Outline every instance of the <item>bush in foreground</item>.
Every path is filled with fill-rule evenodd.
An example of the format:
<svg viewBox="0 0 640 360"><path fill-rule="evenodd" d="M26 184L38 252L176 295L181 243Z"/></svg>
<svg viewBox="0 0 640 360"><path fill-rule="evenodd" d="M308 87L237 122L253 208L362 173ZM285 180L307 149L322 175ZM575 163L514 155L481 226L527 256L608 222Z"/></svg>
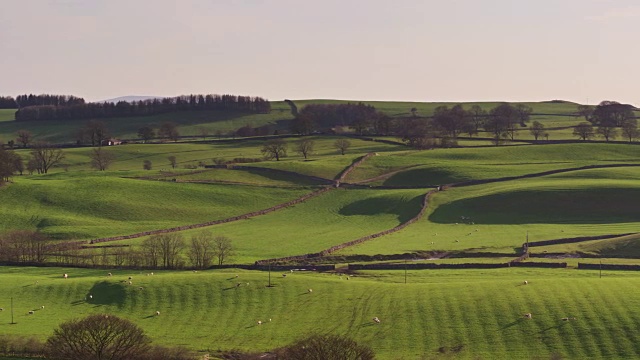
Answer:
<svg viewBox="0 0 640 360"><path fill-rule="evenodd" d="M281 351L276 359L291 360L370 360L375 358L375 354L368 346L362 345L347 337L336 335L320 335L316 334L300 340L288 346Z"/></svg>

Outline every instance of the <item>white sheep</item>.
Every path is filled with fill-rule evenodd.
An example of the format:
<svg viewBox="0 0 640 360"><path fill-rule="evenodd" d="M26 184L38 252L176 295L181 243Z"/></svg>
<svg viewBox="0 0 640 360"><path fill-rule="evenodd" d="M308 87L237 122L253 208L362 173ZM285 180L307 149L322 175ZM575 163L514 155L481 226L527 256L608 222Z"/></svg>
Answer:
<svg viewBox="0 0 640 360"><path fill-rule="evenodd" d="M312 293L313 291L310 287L308 290L308 293Z"/></svg>
<svg viewBox="0 0 640 360"><path fill-rule="evenodd" d="M42 304L41 309L44 309L46 307L43 305Z"/></svg>
<svg viewBox="0 0 640 360"><path fill-rule="evenodd" d="M128 284L131 285L132 285L132 281L128 281Z"/></svg>
<svg viewBox="0 0 640 360"><path fill-rule="evenodd" d="M0 311L4 311L4 308L0 308Z"/></svg>
<svg viewBox="0 0 640 360"><path fill-rule="evenodd" d="M64 279L67 279L68 278L68 274L66 273L64 273L63 276Z"/></svg>
<svg viewBox="0 0 640 360"><path fill-rule="evenodd" d="M258 325L261 325L262 323L261 319L260 321L259 319L257 322Z"/></svg>
<svg viewBox="0 0 640 360"><path fill-rule="evenodd" d="M87 298L92 299L93 298L91 294L87 296L89 297Z"/></svg>
<svg viewBox="0 0 640 360"><path fill-rule="evenodd" d="M523 315L525 316L524 317L527 319L532 319L532 315L531 313L527 313Z"/></svg>
<svg viewBox="0 0 640 360"><path fill-rule="evenodd" d="M132 280L132 277L130 276L129 275L128 280Z"/></svg>
<svg viewBox="0 0 640 360"><path fill-rule="evenodd" d="M160 311L156 311L156 316L159 316L160 315Z"/></svg>
<svg viewBox="0 0 640 360"><path fill-rule="evenodd" d="M28 314L33 315L35 312L32 310L28 312Z"/></svg>
<svg viewBox="0 0 640 360"><path fill-rule="evenodd" d="M527 285L528 283L528 281L526 280L524 280L523 285Z"/></svg>
<svg viewBox="0 0 640 360"><path fill-rule="evenodd" d="M379 318L378 317L374 317L373 320L375 323L380 323L381 322Z"/></svg>
<svg viewBox="0 0 640 360"><path fill-rule="evenodd" d="M110 273L109 271L108 276L111 277L112 275L111 271Z"/></svg>
<svg viewBox="0 0 640 360"><path fill-rule="evenodd" d="M139 290L143 290L144 288L143 287L139 287Z"/></svg>
<svg viewBox="0 0 640 360"><path fill-rule="evenodd" d="M287 274L282 274L283 278L286 278Z"/></svg>

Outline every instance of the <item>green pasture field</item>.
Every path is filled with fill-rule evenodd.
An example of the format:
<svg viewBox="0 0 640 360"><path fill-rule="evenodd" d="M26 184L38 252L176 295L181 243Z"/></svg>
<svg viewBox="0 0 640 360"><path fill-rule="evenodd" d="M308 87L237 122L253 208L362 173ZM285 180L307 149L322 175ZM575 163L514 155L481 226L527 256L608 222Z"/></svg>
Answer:
<svg viewBox="0 0 640 360"><path fill-rule="evenodd" d="M123 139L137 139L137 130L145 125L157 129L164 122L170 121L177 124L181 136L199 136L201 127L209 130L209 138L214 138L214 133L218 130L226 133L246 125L257 127L270 124L274 129L288 128L287 123L292 117L288 106L284 107L275 105L269 114L257 114L227 111L188 111L162 114L140 117L127 117L99 119L106 123L108 129L112 136ZM74 121L0 121L0 140L5 142L14 138L17 130L24 129L31 131L37 139L55 143L68 142L74 142L76 131L86 125L87 120L78 120ZM12 120L15 111L9 112L3 111L7 114L0 113L0 119Z"/></svg>
<svg viewBox="0 0 640 360"><path fill-rule="evenodd" d="M624 163L640 163L640 156L635 146L629 146L625 144L579 144L527 145L472 148L437 149L420 151L412 150L394 153L383 153L371 158L347 176L347 181L354 182L395 173L373 185L435 185L462 181L520 175L564 168L571 168L589 165Z"/></svg>
<svg viewBox="0 0 640 360"><path fill-rule="evenodd" d="M14 115L16 111L16 109L0 109L0 122L13 121L14 119Z"/></svg>
<svg viewBox="0 0 640 360"><path fill-rule="evenodd" d="M320 251L324 249L374 233L394 227L416 215L420 209L420 203L424 192L420 190L386 190L382 191L337 189L289 208L251 219L183 232L187 242L191 235L203 231L209 231L215 235L223 235L231 238L236 254L229 262L249 264L262 259L290 256ZM118 241L117 244L140 244L145 238L133 239L135 240Z"/></svg>
<svg viewBox="0 0 640 360"><path fill-rule="evenodd" d="M287 174L283 174L275 172L261 171L257 169L241 170L213 169L210 169L183 175L169 176L169 178L174 178L180 182L213 182L228 183L275 186L303 186L326 185L326 183L302 176ZM167 175L162 178L168 178Z"/></svg>
<svg viewBox="0 0 640 360"><path fill-rule="evenodd" d="M176 143L152 144L128 144L101 148L103 151L111 153L115 158L108 170L132 171L138 173L143 167L143 161L148 160L152 162L152 171L142 172L152 176L157 170L174 171L167 157L175 155L178 169L197 166L201 161L208 165L213 165L215 159L229 161L238 158L263 159L262 148L265 140L244 140L235 142ZM403 150L407 147L356 139L349 139L351 146L344 156L338 154L333 145L338 137L317 136L306 138L315 141L315 152L306 160L295 152L295 146L299 139L293 138L285 139L288 149L287 156L280 161L265 161L240 165L277 168L285 170L295 171L299 168L320 169L300 173L332 179L351 163L356 157L361 156L369 152L379 152ZM62 149L65 155L63 163L67 165L69 171L82 170L90 170L90 155L95 149L90 147ZM20 149L16 152L26 159L29 155L29 151ZM62 166L51 168L52 172L63 172Z"/></svg>
<svg viewBox="0 0 640 360"><path fill-rule="evenodd" d="M614 257L640 258L640 234L631 235L608 239L587 241L578 243L560 244L531 248L531 253L542 253L546 252L555 253L581 253L605 257Z"/></svg>
<svg viewBox="0 0 640 360"><path fill-rule="evenodd" d="M106 173L92 172L65 172L43 176L34 176L19 178L12 185L0 188L0 228L2 232L12 229L37 229L56 239L88 239L107 236L122 235L143 231L197 223L226 218L257 210L261 210L298 197L314 190L309 188L271 188L206 184L192 184L119 178Z"/></svg>
<svg viewBox="0 0 640 360"><path fill-rule="evenodd" d="M43 340L63 321L96 313L108 313L130 319L143 328L156 344L184 346L205 353L218 350L266 351L284 345L313 332L343 334L372 347L379 359L454 358L479 359L538 359L561 358L586 359L635 358L640 352L640 333L636 330L640 325L640 275L636 272L607 272L599 279L598 272L566 269L420 270L409 271L406 285L403 271L363 271L346 280L345 276L300 272L288 273L285 279L277 273L271 275L273 287L267 287L269 273L237 270L190 272L157 271L151 276L135 271L67 269L63 268L18 268L2 267L0 271L0 306L5 309L0 315L0 334L34 335ZM10 325L10 298L14 299L14 325ZM129 276L133 276L133 286L123 283ZM524 313L532 313L532 320L524 319ZM372 317L378 317L382 323L374 324ZM62 273L69 273L69 279L62 279ZM530 285L521 285L526 278ZM576 320L563 321L566 316ZM109 271L115 276L107 277Z"/></svg>
<svg viewBox="0 0 640 360"><path fill-rule="evenodd" d="M640 225L640 216L635 201L628 200L640 198L640 186L638 180L596 179L585 179L573 180L558 178L536 178L450 189L433 195L428 210L422 219L404 230L343 250L339 254L388 254L436 250L462 250L474 252L499 252L514 254L526 240L527 233L530 241L593 235L628 233L637 232ZM462 216L471 218L471 220L461 220Z"/></svg>

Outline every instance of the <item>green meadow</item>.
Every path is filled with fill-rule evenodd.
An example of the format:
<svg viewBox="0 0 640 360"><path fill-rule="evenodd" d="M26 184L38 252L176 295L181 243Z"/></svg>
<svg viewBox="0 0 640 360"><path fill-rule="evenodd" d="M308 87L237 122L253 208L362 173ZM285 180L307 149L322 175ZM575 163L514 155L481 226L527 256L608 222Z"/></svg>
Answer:
<svg viewBox="0 0 640 360"><path fill-rule="evenodd" d="M95 313L110 313L130 319L143 328L157 344L182 345L207 354L223 348L265 352L313 332L344 334L372 347L379 359L432 359L443 358L486 359L507 358L530 359L570 358L585 359L634 358L640 351L640 291L637 285L640 278L633 272L609 272L599 279L597 271L520 269L409 271L405 285L403 271L363 272L350 276L295 272L284 278L277 273L272 274L272 287L268 288L268 272L226 270L193 272L189 271L157 271L151 276L135 271L113 271L113 277L108 277L105 270L1 267L0 298L0 332L46 338L61 321ZM9 297L14 299L14 325L10 325ZM133 276L133 286L122 281ZM524 319L524 313L532 313L532 319ZM382 323L374 324L372 317L378 317ZM68 279L61 278L64 271L70 275ZM530 285L521 285L525 278Z"/></svg>

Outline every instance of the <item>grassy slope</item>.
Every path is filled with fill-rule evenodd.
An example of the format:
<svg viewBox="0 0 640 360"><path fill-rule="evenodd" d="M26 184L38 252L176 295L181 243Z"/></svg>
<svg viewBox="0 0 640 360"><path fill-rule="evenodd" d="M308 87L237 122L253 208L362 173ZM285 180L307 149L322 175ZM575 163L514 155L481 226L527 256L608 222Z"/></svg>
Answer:
<svg viewBox="0 0 640 360"><path fill-rule="evenodd" d="M11 121L15 120L14 119L15 109L0 109L0 122Z"/></svg>
<svg viewBox="0 0 640 360"><path fill-rule="evenodd" d="M549 252L554 253L562 252L563 253L574 253L578 252L605 257L617 257L640 258L640 235L634 234L632 235L624 236L611 239L587 241L586 242L567 244L562 244L539 247L532 248L532 252L537 253ZM608 264L609 261L602 261ZM634 260L636 264L639 260Z"/></svg>
<svg viewBox="0 0 640 360"><path fill-rule="evenodd" d="M25 228L37 228L57 238L77 238L82 239L126 234L141 231L215 220L269 207L293 199L312 190L302 188L288 189L202 184L189 184L116 178L106 173L57 173L49 176L20 179L11 185L0 189L0 202L4 205L0 210L0 229Z"/></svg>
<svg viewBox="0 0 640 360"><path fill-rule="evenodd" d="M231 349L266 350L286 344L309 332L326 332L349 335L358 341L373 347L380 359L441 357L440 348L447 353L444 357L479 359L510 358L547 358L552 354L575 358L632 358L640 355L640 334L634 330L640 326L640 290L635 283L640 279L636 273L617 272L598 279L597 272L517 269L454 271L410 271L408 284L403 284L403 272L366 273L347 281L335 275L295 273L285 278L273 276L274 288L266 288L267 273L222 271L192 272L158 272L153 276L142 276L137 272L114 272L114 278L106 278L106 270L0 268L0 306L8 309L9 296L14 297L17 325L9 325L9 311L0 312L0 332L45 337L63 320L93 313L106 312L129 318L144 328L156 343L185 346L199 350ZM133 275L134 286L124 285L117 281ZM533 313L533 320L522 319L522 313ZM376 326L370 319L378 316L383 322ZM29 316L27 310L39 309L42 304L46 307ZM575 321L560 321L565 316L576 317ZM61 279L62 272L70 273L70 279ZM88 293L94 295L90 303L84 300ZM523 278L529 281L529 286L520 286ZM238 280L244 285L236 290L234 285ZM313 294L307 294L307 288L313 288ZM265 323L256 326L257 319Z"/></svg>
<svg viewBox="0 0 640 360"><path fill-rule="evenodd" d="M232 239L236 254L231 261L235 263L251 263L261 259L290 256L314 252L379 231L391 228L409 219L419 212L422 191L407 190L374 191L370 190L336 190L287 209L244 221L220 225L207 229L217 235L223 235ZM199 229L182 233L188 238L194 233L203 231ZM126 241L118 243L138 244L144 239L138 239L133 241Z"/></svg>
<svg viewBox="0 0 640 360"><path fill-rule="evenodd" d="M205 111L182 112L161 114L143 117L128 117L103 119L112 135L119 138L136 139L139 127L150 126L157 129L163 122L171 121L177 124L181 135L186 136L199 135L199 128L208 128L211 137L217 129L226 132L237 129L248 124L255 127L266 125L271 125L275 128L287 127L286 121L293 118L287 105L275 103L270 114L250 114L233 112ZM28 122L4 121L0 123L0 140L6 141L15 137L15 132L20 129L26 129L32 131L37 138L53 142L73 142L75 132L87 122L83 120L77 121L50 121ZM0 114L0 118L6 118L10 115Z"/></svg>
<svg viewBox="0 0 640 360"><path fill-rule="evenodd" d="M376 183L383 185L414 185L439 184L479 179L521 175L549 170L576 167L593 164L632 163L640 162L636 147L620 144L563 144L564 145L539 145L476 148L442 149L423 151L408 151L396 153L385 153L370 159L348 176L347 181L358 181L396 171L400 172Z"/></svg>
<svg viewBox="0 0 640 360"><path fill-rule="evenodd" d="M568 237L635 232L640 225L640 219L634 203L628 200L640 197L640 188L636 180L589 179L574 180L541 178L452 189L436 194L433 198L425 217L415 224L398 233L376 239L343 251L347 254L401 253L419 250L459 250L511 252L523 243L528 232L530 241ZM460 216L471 217L475 225L463 224Z"/></svg>
<svg viewBox="0 0 640 360"><path fill-rule="evenodd" d="M141 144L129 144L102 148L107 152L112 153L115 159L108 170L124 170L139 173L144 160L151 160L154 170L172 170L168 158L175 155L178 169L188 166L196 166L201 161L208 165L213 164L213 159L221 159L227 161L237 158L255 158L262 159L263 155L260 151L265 141L260 140L247 140L234 142L190 143ZM407 148L401 145L392 145L355 139L350 140L351 147L345 156L336 155L336 149L332 146L337 137L322 137L310 137L315 143L315 148L314 152L307 161L294 151L297 138L286 139L288 150L288 157L284 158L279 162L273 161L266 161L244 165L263 167L273 167L293 171L306 168L324 168L319 176L331 179L351 163L354 158L370 152L399 151ZM90 170L90 155L93 149L89 147L64 149L65 158L64 163L68 165L70 171L83 170ZM16 151L26 159L29 155L29 151L20 149ZM59 167L50 170L54 172L63 170ZM306 172L301 170L302 174L314 173L315 171Z"/></svg>

